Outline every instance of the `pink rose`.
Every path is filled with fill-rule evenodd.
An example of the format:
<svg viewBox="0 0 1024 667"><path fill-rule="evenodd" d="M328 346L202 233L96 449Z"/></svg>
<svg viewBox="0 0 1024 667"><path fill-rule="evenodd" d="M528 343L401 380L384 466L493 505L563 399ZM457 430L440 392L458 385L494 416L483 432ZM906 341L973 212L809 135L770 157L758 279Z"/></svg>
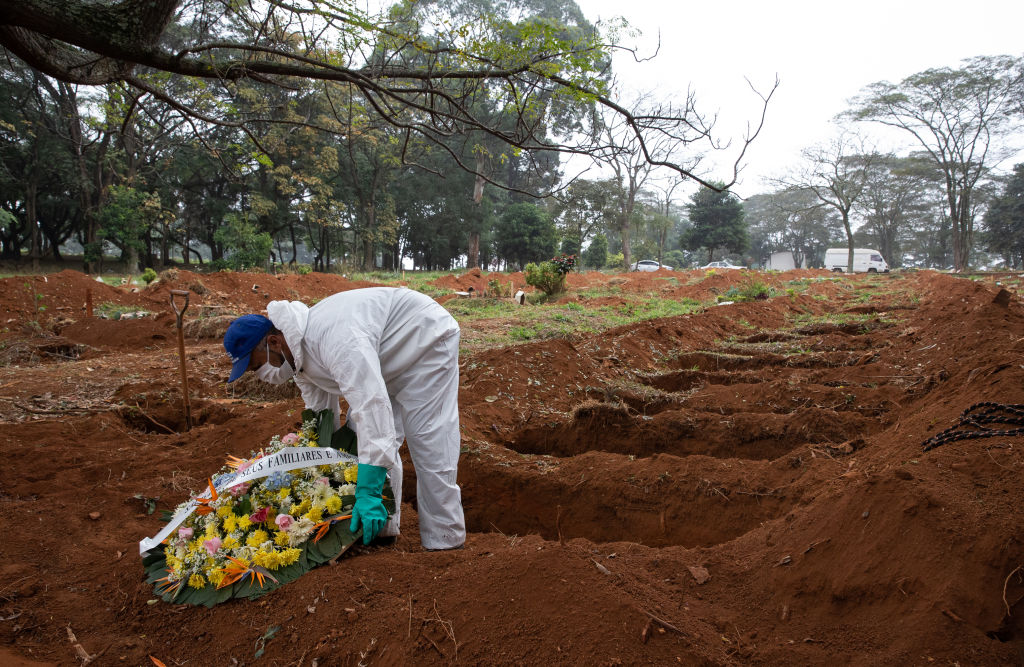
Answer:
<svg viewBox="0 0 1024 667"><path fill-rule="evenodd" d="M317 480L318 485L319 484L324 485L326 486L330 484L330 479L326 477L322 477Z"/></svg>
<svg viewBox="0 0 1024 667"><path fill-rule="evenodd" d="M178 531L179 537L185 540L191 539L193 535L193 529L190 527L181 527Z"/></svg>
<svg viewBox="0 0 1024 667"><path fill-rule="evenodd" d="M249 516L250 521L257 524L265 522L267 520L269 513L269 507L264 507Z"/></svg>
<svg viewBox="0 0 1024 667"><path fill-rule="evenodd" d="M222 543L220 538L215 537L205 540L203 543L203 545L211 556L219 549Z"/></svg>
<svg viewBox="0 0 1024 667"><path fill-rule="evenodd" d="M294 523L293 517L287 514L280 514L276 517L275 522L279 529L285 531Z"/></svg>
<svg viewBox="0 0 1024 667"><path fill-rule="evenodd" d="M299 436L295 433L289 433L282 437L282 443L286 445L291 445L299 441Z"/></svg>
<svg viewBox="0 0 1024 667"><path fill-rule="evenodd" d="M246 482L246 483L237 484L229 487L228 492L234 497L238 497L244 495L248 491L250 487L250 483Z"/></svg>

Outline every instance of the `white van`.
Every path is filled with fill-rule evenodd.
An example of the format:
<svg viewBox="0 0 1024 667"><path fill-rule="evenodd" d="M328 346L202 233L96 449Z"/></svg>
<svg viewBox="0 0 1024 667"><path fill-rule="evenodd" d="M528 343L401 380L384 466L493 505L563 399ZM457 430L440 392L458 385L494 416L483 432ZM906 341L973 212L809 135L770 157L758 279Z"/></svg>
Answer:
<svg viewBox="0 0 1024 667"><path fill-rule="evenodd" d="M879 251L872 249L854 248L853 272L889 272L889 267ZM824 268L836 272L846 272L848 265L848 258L849 252L848 248L830 248L826 250L824 261Z"/></svg>

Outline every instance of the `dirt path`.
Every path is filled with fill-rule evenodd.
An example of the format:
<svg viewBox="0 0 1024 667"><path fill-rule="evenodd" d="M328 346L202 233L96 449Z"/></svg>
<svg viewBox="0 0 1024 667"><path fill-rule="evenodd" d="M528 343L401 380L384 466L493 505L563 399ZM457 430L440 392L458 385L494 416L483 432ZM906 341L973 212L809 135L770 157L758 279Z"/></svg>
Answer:
<svg viewBox="0 0 1024 667"><path fill-rule="evenodd" d="M406 478L403 536L394 547L359 550L336 566L321 568L260 600L197 610L156 602L142 579L136 541L159 530L158 511L182 502L228 454L242 454L294 425L303 404L291 391L223 384L229 365L218 340L229 313L257 309L273 298L315 299L357 285L337 276L178 275L137 293L101 285L67 270L40 278L0 280L0 505L0 663L80 665L68 627L93 665L148 665L150 655L169 665L544 664L1019 664L1024 661L1024 511L1024 436L955 441L925 453L920 445L978 401L1024 405L1024 305L1019 296L998 297L1000 286L932 273L829 279L828 273L804 272L764 276L781 295L583 336L558 338L472 354L462 360L463 453L459 472L470 535L465 549L448 553L424 552L416 534L415 475ZM187 345L196 429L182 431L173 318L166 315L126 321L85 320L82 311L86 289L94 299L163 313L169 289L201 282ZM624 295L654 289L673 298L709 299L744 280L737 274L691 274L571 277L573 290L613 283ZM794 279L808 279L808 289L788 294L781 287ZM462 290L479 278L467 274L445 286Z"/></svg>

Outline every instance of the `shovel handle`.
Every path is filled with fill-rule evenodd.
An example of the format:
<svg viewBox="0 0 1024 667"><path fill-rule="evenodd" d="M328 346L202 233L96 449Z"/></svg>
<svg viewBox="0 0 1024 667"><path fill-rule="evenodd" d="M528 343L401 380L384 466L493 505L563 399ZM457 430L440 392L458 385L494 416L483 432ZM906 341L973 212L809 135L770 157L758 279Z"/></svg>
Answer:
<svg viewBox="0 0 1024 667"><path fill-rule="evenodd" d="M185 356L183 329L183 315L189 304L189 291L173 289L170 292L170 302L177 319L177 332L182 388L182 395L186 430L190 430L192 425ZM184 303L180 310L174 298L179 296L184 298Z"/></svg>
<svg viewBox="0 0 1024 667"><path fill-rule="evenodd" d="M177 317L177 324L180 329L182 325L182 318L184 313L187 309L189 304L189 296L190 292L186 290L171 289L170 292L170 303ZM175 299L176 296L180 296L184 298L184 303L180 310Z"/></svg>

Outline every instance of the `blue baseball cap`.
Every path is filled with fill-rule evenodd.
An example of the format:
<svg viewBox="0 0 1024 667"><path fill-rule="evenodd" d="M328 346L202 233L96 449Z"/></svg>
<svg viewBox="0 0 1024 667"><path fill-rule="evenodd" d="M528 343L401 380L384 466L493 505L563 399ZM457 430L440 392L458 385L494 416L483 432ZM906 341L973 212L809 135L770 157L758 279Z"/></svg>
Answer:
<svg viewBox="0 0 1024 667"><path fill-rule="evenodd" d="M229 383L235 381L245 373L249 366L251 353L256 346L273 328L273 324L267 317L256 314L248 314L240 317L231 322L224 336L223 344L225 349L232 358L233 365L228 381Z"/></svg>

